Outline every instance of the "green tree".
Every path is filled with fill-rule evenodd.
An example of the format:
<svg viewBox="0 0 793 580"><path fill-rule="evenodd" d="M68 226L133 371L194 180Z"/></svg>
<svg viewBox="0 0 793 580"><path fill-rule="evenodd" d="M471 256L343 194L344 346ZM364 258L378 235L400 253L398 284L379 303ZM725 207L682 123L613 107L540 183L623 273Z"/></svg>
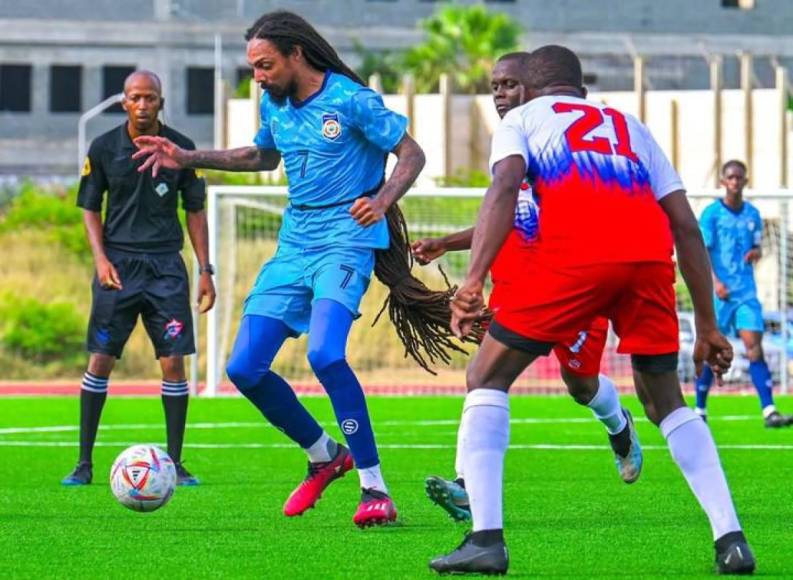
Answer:
<svg viewBox="0 0 793 580"><path fill-rule="evenodd" d="M356 69L357 74L361 77L364 82L368 82L370 76L375 73L380 75L384 94L395 94L399 92L400 86L400 74L399 69L401 54L390 51L377 51L368 49L355 39L352 46L360 61Z"/></svg>
<svg viewBox="0 0 793 580"><path fill-rule="evenodd" d="M502 54L519 50L522 29L504 13L488 11L483 5L460 6L452 4L443 7L432 16L420 23L427 40L404 53L403 67L414 74L418 91L423 92L435 90L440 74L445 73L451 76L457 89L467 93L488 92L488 78L496 59Z"/></svg>

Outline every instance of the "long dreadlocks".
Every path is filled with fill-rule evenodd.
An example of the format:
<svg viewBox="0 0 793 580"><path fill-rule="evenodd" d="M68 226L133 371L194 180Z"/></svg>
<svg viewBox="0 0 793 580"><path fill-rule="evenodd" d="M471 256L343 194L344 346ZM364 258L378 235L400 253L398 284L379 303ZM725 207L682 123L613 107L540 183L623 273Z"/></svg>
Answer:
<svg viewBox="0 0 793 580"><path fill-rule="evenodd" d="M433 291L412 275L413 258L410 249L407 226L402 213L396 203L385 212L390 238L389 249L376 251L375 275L389 290L389 295L375 320L375 324L386 309L405 348L405 356L410 355L422 368L434 374L429 366L440 360L447 364L451 359L450 351L466 352L454 340L450 327L451 314L449 304L456 288L451 286L445 276L447 289L442 291ZM343 75L364 86L362 79L342 61L331 45L302 17L287 11L275 11L263 15L246 31L245 40L265 39L274 44L280 53L287 56L293 53L296 46L300 46L304 57L310 66L322 72L329 70ZM464 340L474 342L481 340L482 328L477 327L474 335Z"/></svg>

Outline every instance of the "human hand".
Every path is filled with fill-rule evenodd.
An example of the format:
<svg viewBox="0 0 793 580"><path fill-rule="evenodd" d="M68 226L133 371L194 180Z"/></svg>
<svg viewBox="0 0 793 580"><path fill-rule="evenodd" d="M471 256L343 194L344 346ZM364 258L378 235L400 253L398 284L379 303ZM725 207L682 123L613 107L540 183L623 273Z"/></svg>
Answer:
<svg viewBox="0 0 793 580"><path fill-rule="evenodd" d="M470 333L475 322L482 319L484 307L483 284L481 280L470 279L466 279L462 286L456 291L450 303L450 307L452 311L451 325L451 329L454 335L458 338L463 338Z"/></svg>
<svg viewBox="0 0 793 580"><path fill-rule="evenodd" d="M693 352L693 356L696 376L701 376L704 362L707 362L713 371L717 379L719 385L723 384L722 376L730 367L734 355L732 347L728 340L715 327L702 330L698 327Z"/></svg>
<svg viewBox="0 0 793 580"><path fill-rule="evenodd" d="M216 298L216 292L213 280L211 274L208 272L203 272L200 277L198 288L197 303L200 315L201 314L208 312L214 305Z"/></svg>
<svg viewBox="0 0 793 580"><path fill-rule="evenodd" d="M118 272L112 263L105 257L104 257L97 260L95 265L97 278L102 288L106 289L121 290L122 286Z"/></svg>
<svg viewBox="0 0 793 580"><path fill-rule="evenodd" d="M356 199L349 211L353 218L363 227L367 227L372 225L383 219L386 209L380 201L376 198L361 197Z"/></svg>
<svg viewBox="0 0 793 580"><path fill-rule="evenodd" d="M446 253L446 249L443 244L440 238L425 238L420 240L416 241L411 244L411 252L420 265L426 265Z"/></svg>
<svg viewBox="0 0 793 580"><path fill-rule="evenodd" d="M142 173L151 167L152 173L152 177L156 177L160 168L179 169L184 168L185 156L185 150L179 147L168 139L163 137L155 136L140 136L133 140L139 150L131 156L134 159L146 159L137 170Z"/></svg>
<svg viewBox="0 0 793 580"><path fill-rule="evenodd" d="M762 256L761 250L758 248L753 248L747 252L744 258L746 263L751 264L758 262Z"/></svg>

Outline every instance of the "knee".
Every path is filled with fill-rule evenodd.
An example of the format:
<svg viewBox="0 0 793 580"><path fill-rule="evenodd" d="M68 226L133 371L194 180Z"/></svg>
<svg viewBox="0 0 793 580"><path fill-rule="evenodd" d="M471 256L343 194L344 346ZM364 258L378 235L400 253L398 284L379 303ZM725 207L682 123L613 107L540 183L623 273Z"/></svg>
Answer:
<svg viewBox="0 0 793 580"><path fill-rule="evenodd" d="M182 356L173 356L169 357L162 357L160 360L164 380L176 381L185 380L186 372L185 374L184 359Z"/></svg>
<svg viewBox="0 0 793 580"><path fill-rule="evenodd" d="M335 363L344 360L344 353L335 352L335 350L324 347L310 347L307 353L307 359L314 373L318 373Z"/></svg>
<svg viewBox="0 0 793 580"><path fill-rule="evenodd" d="M582 376L566 372L562 372L562 376L569 393L578 404L586 406L590 403L597 393L599 386L598 377Z"/></svg>
<svg viewBox="0 0 793 580"><path fill-rule="evenodd" d="M265 363L257 365L251 363L248 357L236 356L232 355L226 367L226 374L237 389L243 392L253 389L269 371L270 367L269 363Z"/></svg>
<svg viewBox="0 0 793 580"><path fill-rule="evenodd" d="M749 345L746 350L747 357L750 362L757 362L763 360L764 354L760 343Z"/></svg>

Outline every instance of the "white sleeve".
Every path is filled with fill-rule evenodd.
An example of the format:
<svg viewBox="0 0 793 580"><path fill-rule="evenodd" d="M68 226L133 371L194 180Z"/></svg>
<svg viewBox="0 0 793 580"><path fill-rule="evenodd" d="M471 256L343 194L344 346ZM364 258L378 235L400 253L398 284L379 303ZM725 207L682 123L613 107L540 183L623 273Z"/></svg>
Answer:
<svg viewBox="0 0 793 580"><path fill-rule="evenodd" d="M491 152L489 163L490 172L492 176L494 166L500 161L506 158L514 155L518 155L522 157L527 168L528 166L529 157L527 136L523 124L523 119L521 115L516 112L509 112L496 129L492 137Z"/></svg>
<svg viewBox="0 0 793 580"><path fill-rule="evenodd" d="M685 189L683 182L663 151L652 136L650 132L645 128L645 138L648 144L650 183L656 199L659 200L672 192Z"/></svg>

